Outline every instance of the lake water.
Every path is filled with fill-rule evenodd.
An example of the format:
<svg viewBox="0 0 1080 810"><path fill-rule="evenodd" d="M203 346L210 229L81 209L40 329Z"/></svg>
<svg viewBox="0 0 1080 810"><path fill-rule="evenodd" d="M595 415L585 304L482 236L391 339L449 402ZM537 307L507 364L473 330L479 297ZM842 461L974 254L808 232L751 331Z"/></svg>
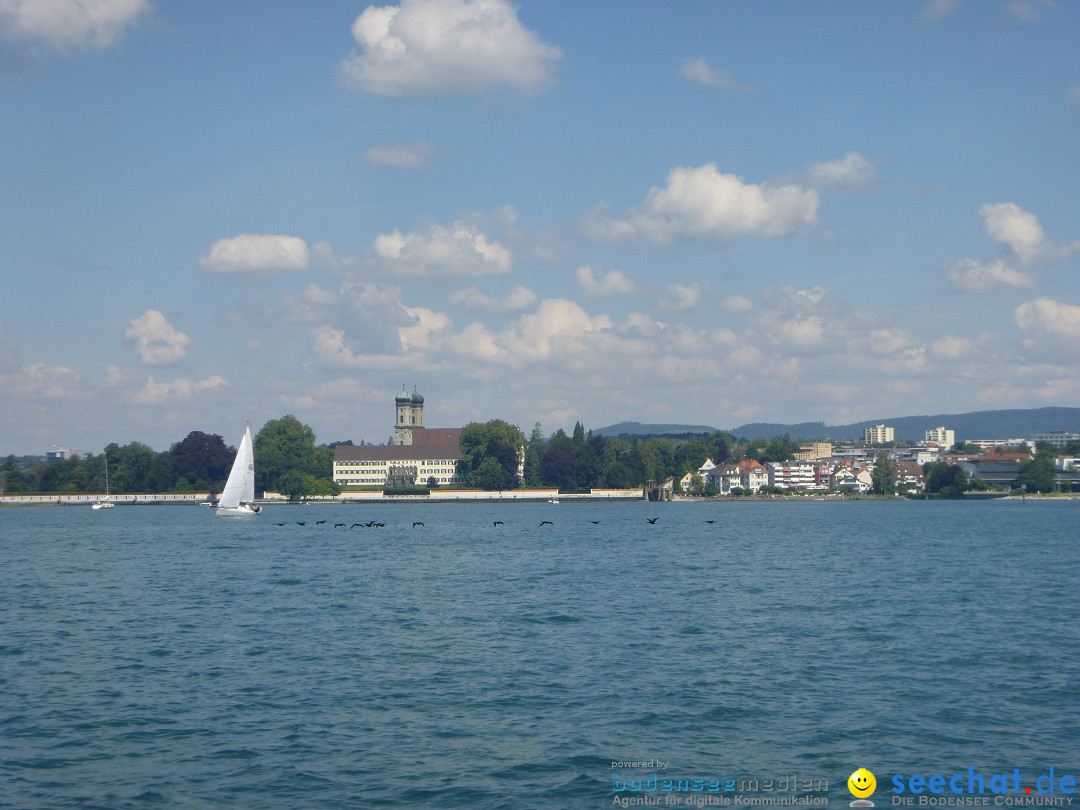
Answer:
<svg viewBox="0 0 1080 810"><path fill-rule="evenodd" d="M1080 502L1031 500L975 503L850 501L270 506L256 519L224 519L201 507L11 508L0 510L0 808L361 808L376 807L581 808L739 804L848 807L848 775L861 766L877 775L876 806L958 794L911 793L906 779L937 774L994 802L1072 798L1065 775L1080 779ZM1037 789L1053 767L1053 793ZM892 793L897 774L906 793Z"/></svg>

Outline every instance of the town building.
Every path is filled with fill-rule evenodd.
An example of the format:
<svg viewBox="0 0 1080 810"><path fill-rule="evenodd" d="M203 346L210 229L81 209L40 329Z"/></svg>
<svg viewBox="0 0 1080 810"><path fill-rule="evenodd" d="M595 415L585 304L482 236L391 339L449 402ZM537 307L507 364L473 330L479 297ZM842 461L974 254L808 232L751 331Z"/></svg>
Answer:
<svg viewBox="0 0 1080 810"><path fill-rule="evenodd" d="M1016 448L1028 444L1028 440L1021 438L1011 438L1007 439L968 439L965 443L975 446L984 451L991 451L998 447L1005 448Z"/></svg>
<svg viewBox="0 0 1080 810"><path fill-rule="evenodd" d="M829 488L829 476L831 471L829 465L798 461L790 462L771 462L767 463L769 486L806 491L825 490Z"/></svg>
<svg viewBox="0 0 1080 810"><path fill-rule="evenodd" d="M706 484L712 484L720 494L731 494L732 490L738 489L744 492L756 493L763 487L769 484L768 470L758 461L751 459L744 459L736 464L715 466L710 472L706 480Z"/></svg>
<svg viewBox="0 0 1080 810"><path fill-rule="evenodd" d="M411 394L404 388L395 399L394 445L337 445L333 464L333 481L341 487L375 487L425 485L431 478L439 486L451 485L460 486L466 483L460 446L461 428L427 428L423 422L424 398L414 390Z"/></svg>
<svg viewBox="0 0 1080 810"><path fill-rule="evenodd" d="M1053 431L1049 432L1036 434L1034 438L1034 442L1046 442L1056 449L1062 449L1071 442L1080 441L1080 434L1072 433L1065 431Z"/></svg>
<svg viewBox="0 0 1080 810"><path fill-rule="evenodd" d="M955 432L942 426L933 429L925 431L925 441L929 442L933 442L948 449L955 445Z"/></svg>
<svg viewBox="0 0 1080 810"><path fill-rule="evenodd" d="M977 458L962 462L961 466L970 479L979 480L990 485L1008 489L1014 487L1020 472L1020 461L1024 456L1016 454Z"/></svg>
<svg viewBox="0 0 1080 810"><path fill-rule="evenodd" d="M894 441L894 428L883 423L863 429L863 439L865 443L872 444L882 444Z"/></svg>
<svg viewBox="0 0 1080 810"><path fill-rule="evenodd" d="M833 454L833 446L831 442L809 442L804 444L800 447L799 451L795 453L795 459L802 461L812 461L831 458Z"/></svg>
<svg viewBox="0 0 1080 810"><path fill-rule="evenodd" d="M896 464L896 485L898 489L914 492L921 492L924 488L924 473L922 467L919 463L910 461L904 461Z"/></svg>
<svg viewBox="0 0 1080 810"><path fill-rule="evenodd" d="M61 446L53 445L51 449L45 453L46 461L50 463L70 459L82 459L87 457L88 453L77 450L70 450L66 449Z"/></svg>

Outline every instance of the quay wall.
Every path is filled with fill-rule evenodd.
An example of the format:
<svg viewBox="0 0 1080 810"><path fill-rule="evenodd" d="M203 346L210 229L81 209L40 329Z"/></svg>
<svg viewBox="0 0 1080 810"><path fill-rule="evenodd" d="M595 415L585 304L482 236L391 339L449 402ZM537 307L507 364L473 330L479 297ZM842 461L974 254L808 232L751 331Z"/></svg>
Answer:
<svg viewBox="0 0 1080 810"><path fill-rule="evenodd" d="M0 495L0 505L34 505L83 506L90 505L105 498L104 494L46 494L42 495L16 494ZM123 494L113 494L107 499L117 505L140 505L181 504L196 505L209 499L209 492L191 493Z"/></svg>
<svg viewBox="0 0 1080 810"><path fill-rule="evenodd" d="M499 491L437 489L426 495L386 495L380 490L345 492L337 496L312 497L304 499L306 503L326 503L463 502L544 502L555 499L565 502L587 500L641 500L643 496L641 489L595 489L587 493L560 494L556 488L533 488ZM88 506L104 498L104 494L8 494L0 496L0 506ZM108 499L118 506L137 505L195 505L210 500L209 492L191 493L113 494ZM287 504L289 499L279 494L268 491L258 502Z"/></svg>

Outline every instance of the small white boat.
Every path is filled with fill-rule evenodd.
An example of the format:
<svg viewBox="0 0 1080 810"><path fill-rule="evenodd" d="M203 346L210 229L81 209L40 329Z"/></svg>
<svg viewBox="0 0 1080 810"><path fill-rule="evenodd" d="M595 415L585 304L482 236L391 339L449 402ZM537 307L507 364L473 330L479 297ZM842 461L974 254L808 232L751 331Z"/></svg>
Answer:
<svg viewBox="0 0 1080 810"><path fill-rule="evenodd" d="M115 504L110 499L108 472L108 460L106 454L105 463L105 477L106 493L104 498L97 501L90 507L95 510L110 508L114 508Z"/></svg>
<svg viewBox="0 0 1080 810"><path fill-rule="evenodd" d="M259 514L262 508L254 503L254 467L253 444L249 425L242 439L225 487L218 501L217 508L217 516L246 516Z"/></svg>

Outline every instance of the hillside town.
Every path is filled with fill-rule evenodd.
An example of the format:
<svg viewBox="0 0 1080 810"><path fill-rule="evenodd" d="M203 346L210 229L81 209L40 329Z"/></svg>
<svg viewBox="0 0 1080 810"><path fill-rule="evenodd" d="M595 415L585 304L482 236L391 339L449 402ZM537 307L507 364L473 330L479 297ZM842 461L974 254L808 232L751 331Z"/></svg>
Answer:
<svg viewBox="0 0 1080 810"><path fill-rule="evenodd" d="M801 444L790 459L771 460L755 458L753 448L723 445L725 454L744 457L730 462L707 457L680 475L665 475L649 480L616 480L616 476L601 474L596 482L585 482L571 476L562 478L536 469L530 476L526 468L539 467L543 460L539 455L530 465L529 450L541 437L519 444L512 460L505 463L506 478L494 488L535 484L555 485L562 489L580 489L582 485L643 486L655 499L666 499L678 494L710 495L754 495L764 492L917 494L925 492L927 471L956 468L962 471L968 488L977 491L1008 491L1026 486L1021 482L1022 464L1035 460L1038 447L1062 451L1080 442L1080 434L1061 431L1037 434L1029 438L971 438L958 445L954 430L942 425L926 430L924 439L916 444L896 443L894 428L884 423L865 428L861 442L812 441ZM395 417L393 442L383 445L338 445L334 454L333 482L341 488L425 486L431 488L482 485L472 476L461 446L462 428L431 428L424 425L424 396L403 386L394 401ZM1079 457L1055 455L1051 486L1045 482L1037 490L1080 491ZM566 455L574 457L574 439L563 435L567 442ZM619 451L614 443L600 454L608 459ZM587 449L583 428L576 441ZM599 439L608 444L619 440Z"/></svg>
<svg viewBox="0 0 1080 810"><path fill-rule="evenodd" d="M457 427L432 427L425 423L425 396L404 386L393 399L393 424L389 439L380 445L348 440L316 445L314 430L291 415L265 423L254 439L256 487L265 499L329 498L362 499L386 494L482 497L484 492L514 493L515 498L546 497L560 493L578 496L633 497L667 500L679 497L726 497L803 494L904 495L912 497L995 497L1011 493L1080 493L1080 433L1057 430L1020 437L960 437L950 425L928 426L915 441L908 426L903 440L889 423L868 424L860 439L810 440L789 435L737 437L726 431L606 435L587 430L578 422L570 435L560 429L546 437L538 423L526 438L519 427L499 419ZM167 493L171 500L200 500L220 491L236 452L218 436L195 431L160 454L137 442L122 446L111 443L100 456L55 448L40 458L7 458L0 467L0 499L6 502L28 495L41 500L51 493L84 500L111 489L138 497Z"/></svg>
<svg viewBox="0 0 1080 810"><path fill-rule="evenodd" d="M1080 434L1058 431L1027 438L984 438L967 440L957 449L954 431L942 426L927 430L924 440L914 445L895 446L893 427L881 423L864 431L863 441L835 445L827 441L808 442L801 445L793 460L760 462L753 459L718 465L708 458L696 471L687 473L678 480L678 489L687 492L710 490L720 495L754 493L767 489L803 492L848 492L863 494L880 491L882 481L889 482L894 492L921 494L926 486L926 471L930 465L957 466L965 474L972 490L1009 490L1022 487L1020 482L1022 463L1035 460L1038 446L1046 444L1058 451L1080 440ZM1054 458L1054 490L1067 492L1080 491L1080 457L1057 454ZM888 476L881 473L882 465L888 465Z"/></svg>

